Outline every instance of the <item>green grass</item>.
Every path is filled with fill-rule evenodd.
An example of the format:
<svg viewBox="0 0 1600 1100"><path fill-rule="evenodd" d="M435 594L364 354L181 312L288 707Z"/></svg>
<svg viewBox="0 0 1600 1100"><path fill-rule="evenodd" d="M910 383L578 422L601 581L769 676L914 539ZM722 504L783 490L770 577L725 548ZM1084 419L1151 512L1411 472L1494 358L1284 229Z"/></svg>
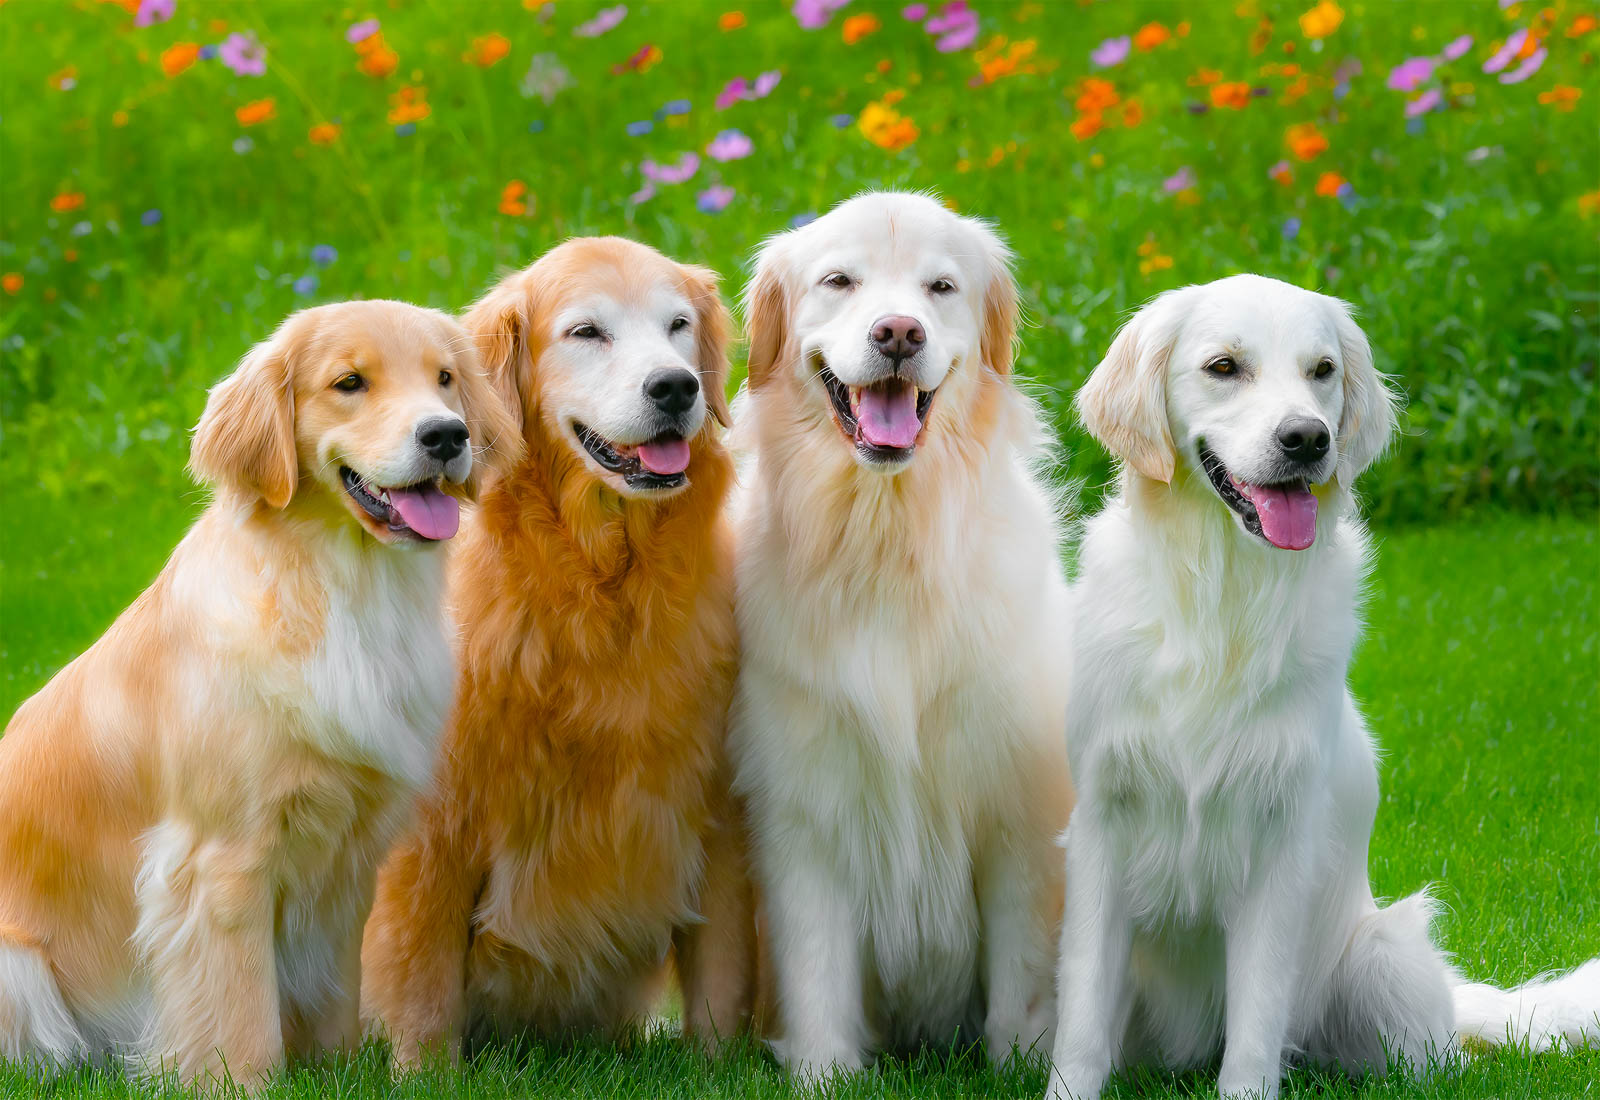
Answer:
<svg viewBox="0 0 1600 1100"><path fill-rule="evenodd" d="M99 633L153 575L204 499L183 474L188 435L208 387L293 308L348 297L399 297L453 310L569 234L621 232L722 271L731 297L760 239L865 187L934 188L960 210L992 217L1013 243L1028 316L1019 366L1054 418L1087 508L1106 482L1107 458L1069 422L1069 400L1129 310L1163 288L1254 269L1355 301L1381 361L1409 397L1404 439L1363 485L1383 544L1355 686L1389 755L1371 863L1376 889L1390 897L1437 882L1444 940L1471 976L1511 982L1600 953L1600 716L1596 618L1600 300L1596 33L1568 35L1594 3L1558 3L1547 29L1539 5L1346 3L1342 25L1319 44L1301 32L1302 3L1220 0L1202 5L978 0L982 49L943 53L890 2L856 0L821 30L805 32L776 0L634 0L621 26L595 39L571 34L597 2L558 0L548 19L514 1L392 0L367 5L179 0L175 19L142 29L114 3L12 0L0 7L0 380L0 459L7 471L0 553L0 714L6 714ZM754 1046L708 1065L667 1036L628 1049L536 1050L387 1084L381 1052L285 1075L272 1088L282 1096L773 1096L785 1091L773 1066ZM1362 1096L1593 1096L1600 1053L1538 1058L1509 1051L1431 1083L1367 1082ZM1033 1096L1043 1088L1040 1067L997 1076L965 1057L889 1064L839 1090L847 1096ZM694 180L633 205L643 158L669 161L733 127L753 140L753 157L701 166ZM237 77L212 59L166 78L160 54L180 42L215 44L232 31L254 31L269 49L264 77ZM0 1094L108 1097L163 1092L85 1073L49 1082L0 1068ZM1481 66L1510 33L1546 30L1547 61L1527 82L1505 85ZM873 144L857 123L871 104L897 92L918 139L894 152ZM1103 40L1188 18L1189 32L1101 71L1088 58ZM389 77L363 75L344 29L375 14L400 63ZM1473 45L1411 92L1386 87L1392 68L1468 34ZM1108 80L1120 100L1103 131L1080 140L1070 130L1088 76ZM548 103L520 88L535 55L554 55L573 80ZM781 70L772 95L719 110L712 103L730 78ZM1267 90L1240 109L1210 108L1205 70ZM402 86L424 86L431 113L403 134L385 117ZM983 60L1030 42L1026 71L973 87ZM461 58L490 31L509 39L510 55L486 69ZM1312 122L1329 144L1309 162L1291 155L1287 130ZM1205 1094L1207 1081L1150 1078L1126 1094ZM1408 125L1405 102L1437 87L1447 106ZM1354 1095L1351 1086L1301 1074L1294 1095ZM515 179L531 188L526 214L500 213L501 190ZM867 13L883 26L851 46L840 38L844 18ZM720 214L698 210L695 195L716 182L736 192ZM647 72L611 71L648 43L662 55ZM276 117L245 128L235 110L269 97ZM1324 172L1349 180L1347 199L1315 193ZM339 123L335 144L311 144L312 125ZM735 7L749 25L724 33L717 17ZM1575 111L1548 104L1565 87L1581 93ZM1174 195L1163 186L1187 167L1194 185ZM1144 117L1130 128L1119 113L1133 100ZM313 262L314 245L334 246L334 263ZM1287 158L1293 182L1268 178Z"/></svg>

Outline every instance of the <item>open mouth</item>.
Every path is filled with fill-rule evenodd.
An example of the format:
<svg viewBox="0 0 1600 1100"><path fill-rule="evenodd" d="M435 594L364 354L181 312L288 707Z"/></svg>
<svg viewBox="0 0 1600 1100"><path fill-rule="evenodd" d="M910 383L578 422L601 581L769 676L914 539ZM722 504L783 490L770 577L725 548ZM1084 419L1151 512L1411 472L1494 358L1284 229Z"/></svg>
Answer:
<svg viewBox="0 0 1600 1100"><path fill-rule="evenodd" d="M691 456L690 443L677 433L665 433L647 442L636 445L617 444L607 440L581 423L573 422L573 431L588 454L605 469L621 476L627 487L645 490L661 490L677 488L688 482L687 471Z"/></svg>
<svg viewBox="0 0 1600 1100"><path fill-rule="evenodd" d="M889 378L861 387L845 385L824 363L817 370L830 398L834 414L842 431L853 441L861 455L875 462L903 461L911 457L932 405L936 390L921 391L909 379Z"/></svg>
<svg viewBox="0 0 1600 1100"><path fill-rule="evenodd" d="M444 492L436 479L401 487L379 487L346 466L341 466L340 473L345 491L374 523L393 535L424 541L441 541L454 537L459 527L459 502Z"/></svg>
<svg viewBox="0 0 1600 1100"><path fill-rule="evenodd" d="M1300 479L1266 485L1256 485L1241 481L1230 473L1218 457L1202 443L1197 447L1201 463L1217 494L1239 517L1246 530L1278 548L1300 550L1308 549L1315 540L1318 502L1307 481Z"/></svg>

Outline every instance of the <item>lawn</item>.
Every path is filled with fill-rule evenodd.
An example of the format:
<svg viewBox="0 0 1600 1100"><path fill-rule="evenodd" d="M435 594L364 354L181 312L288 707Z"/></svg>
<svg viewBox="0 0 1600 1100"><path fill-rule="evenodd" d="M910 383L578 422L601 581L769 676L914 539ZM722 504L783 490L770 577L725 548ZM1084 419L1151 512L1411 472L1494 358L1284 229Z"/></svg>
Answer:
<svg viewBox="0 0 1600 1100"><path fill-rule="evenodd" d="M960 211L991 217L1014 246L1027 315L1019 368L1055 421L1082 509L1096 506L1108 460L1070 421L1069 400L1131 308L1162 289L1251 269L1349 298L1408 400L1403 439L1362 486L1382 545L1354 685L1387 752L1371 874L1384 895L1437 883L1444 941L1472 977L1512 982L1600 954L1600 572L1596 362L1600 355L1600 23L1593 3L1097 3L1062 0L972 0L971 6L856 0L833 12L820 0L631 0L624 11L587 0L144 1L0 0L0 456L8 470L0 548L0 718L90 642L154 574L205 498L183 473L188 434L210 385L295 307L350 297L398 297L452 310L567 235L621 232L722 271L732 299L759 240L869 186L932 188ZM536 1050L388 1084L381 1053L287 1074L272 1087L283 1096L768 1096L784 1091L775 1067L753 1046L708 1065L666 1035L628 1049ZM1509 1051L1429 1084L1370 1082L1361 1095L1493 1097L1595 1095L1600 1052L1537 1058ZM1043 1090L1040 1066L997 1076L965 1056L928 1056L842 1085L840 1095L1031 1096ZM0 1094L109 1097L162 1091L82 1073L50 1083L0 1067ZM1302 1075L1295 1095L1355 1095L1348 1085ZM1127 1093L1167 1095L1169 1083L1153 1077Z"/></svg>

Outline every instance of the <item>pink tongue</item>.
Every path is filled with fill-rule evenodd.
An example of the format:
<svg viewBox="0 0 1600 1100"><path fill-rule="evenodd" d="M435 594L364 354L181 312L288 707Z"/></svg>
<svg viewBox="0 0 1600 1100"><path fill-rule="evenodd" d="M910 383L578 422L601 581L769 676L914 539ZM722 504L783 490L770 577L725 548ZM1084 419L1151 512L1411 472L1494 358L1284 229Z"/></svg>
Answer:
<svg viewBox="0 0 1600 1100"><path fill-rule="evenodd" d="M412 489L389 489L388 494L390 502L410 529L427 539L444 540L455 536L459 526L459 502L432 484Z"/></svg>
<svg viewBox="0 0 1600 1100"><path fill-rule="evenodd" d="M903 449L914 445L921 425L916 413L917 391L913 384L887 385L860 390L855 412L861 434L870 445Z"/></svg>
<svg viewBox="0 0 1600 1100"><path fill-rule="evenodd" d="M638 456L642 465L651 472L661 475L671 475L680 473L685 470L690 461L691 449L688 441L681 439L666 439L638 445Z"/></svg>
<svg viewBox="0 0 1600 1100"><path fill-rule="evenodd" d="M1239 484L1240 489L1256 507L1264 535L1273 545L1283 549L1304 550L1314 543L1318 501L1307 487L1299 486L1291 488L1258 486Z"/></svg>

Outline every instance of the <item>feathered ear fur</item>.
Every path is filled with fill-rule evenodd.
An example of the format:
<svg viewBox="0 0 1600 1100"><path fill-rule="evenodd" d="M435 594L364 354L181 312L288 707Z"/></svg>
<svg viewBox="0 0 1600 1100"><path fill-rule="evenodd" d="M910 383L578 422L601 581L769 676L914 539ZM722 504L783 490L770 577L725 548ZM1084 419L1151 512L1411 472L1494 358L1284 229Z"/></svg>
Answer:
<svg viewBox="0 0 1600 1100"><path fill-rule="evenodd" d="M680 265L689 287L695 313L696 357L707 408L718 424L728 428L730 419L726 393L728 354L732 323L729 312L718 291L719 276L709 268L692 265Z"/></svg>
<svg viewBox="0 0 1600 1100"><path fill-rule="evenodd" d="M1171 482L1175 466L1175 449L1169 429L1166 402L1166 370L1180 327L1183 290L1160 294L1122 327L1104 358L1078 393L1075 404L1084 427L1114 455L1146 477L1165 483Z"/></svg>
<svg viewBox="0 0 1600 1100"><path fill-rule="evenodd" d="M504 394L490 382L473 345L467 342L458 352L456 360L456 379L474 453L471 471L464 485L470 498L476 500L485 472L504 473L521 457L525 449L518 413L508 402Z"/></svg>
<svg viewBox="0 0 1600 1100"><path fill-rule="evenodd" d="M534 417L535 390L532 381L532 359L528 337L531 320L533 287L530 272L520 271L505 277L467 310L462 319L476 346L479 360L489 384L498 394L513 423L513 433L521 437Z"/></svg>
<svg viewBox="0 0 1600 1100"><path fill-rule="evenodd" d="M1010 375L1013 366L1019 314L1018 290L1011 266L1011 251L995 232L984 223L968 219L979 230L987 258L987 284L983 306L983 325L980 345L983 362L1000 375Z"/></svg>
<svg viewBox="0 0 1600 1100"><path fill-rule="evenodd" d="M1336 324L1343 364L1343 407L1338 433L1339 458L1338 477L1347 487L1386 450L1397 428L1399 399L1388 378L1376 368L1370 344L1363 330L1356 324L1346 303L1338 302Z"/></svg>
<svg viewBox="0 0 1600 1100"><path fill-rule="evenodd" d="M781 246L781 238L773 238L766 243L758 255L755 270L744 296L744 310L748 347L748 381L751 388L758 388L771 378L789 341L788 326L788 306L785 288L786 257Z"/></svg>
<svg viewBox="0 0 1600 1100"><path fill-rule="evenodd" d="M291 317L266 341L253 347L233 372L210 390L206 407L196 427L191 447L190 470L202 481L266 502L274 510L288 506L299 481L299 464L294 429L294 398L292 384L292 363L302 323Z"/></svg>

